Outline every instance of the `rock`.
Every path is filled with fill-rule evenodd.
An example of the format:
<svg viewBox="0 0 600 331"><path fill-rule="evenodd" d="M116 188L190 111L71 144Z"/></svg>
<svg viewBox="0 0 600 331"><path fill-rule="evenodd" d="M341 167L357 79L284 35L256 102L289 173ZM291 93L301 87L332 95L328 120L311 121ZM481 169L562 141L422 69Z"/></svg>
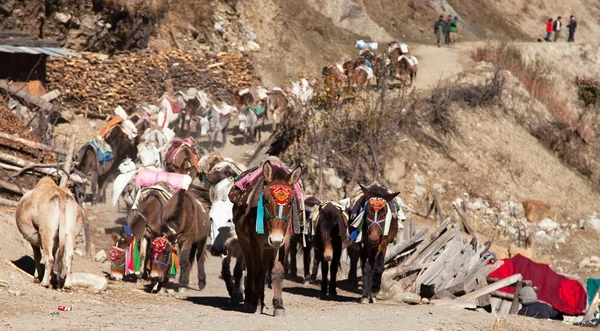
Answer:
<svg viewBox="0 0 600 331"><path fill-rule="evenodd" d="M83 249L77 248L74 251L74 253L82 257L84 256L84 254L82 250Z"/></svg>
<svg viewBox="0 0 600 331"><path fill-rule="evenodd" d="M551 217L551 207L547 204L541 201L535 200L526 200L522 202L525 212L525 216L529 222L536 223L541 220Z"/></svg>
<svg viewBox="0 0 600 331"><path fill-rule="evenodd" d="M244 35L250 40L256 40L257 38L256 34L252 31L246 28L244 31Z"/></svg>
<svg viewBox="0 0 600 331"><path fill-rule="evenodd" d="M330 187L335 188L333 189L339 190L343 188L343 185L344 183L342 179L336 176L332 176L328 178L327 181Z"/></svg>
<svg viewBox="0 0 600 331"><path fill-rule="evenodd" d="M429 304L430 302L430 300L426 298L422 298L421 301L422 304Z"/></svg>
<svg viewBox="0 0 600 331"><path fill-rule="evenodd" d="M393 187L397 187L401 185L401 179L406 176L406 161L400 157L396 157L386 163L383 170L383 176L389 184Z"/></svg>
<svg viewBox="0 0 600 331"><path fill-rule="evenodd" d="M414 194L419 197L420 197L426 194L427 191L426 188L422 187L423 186L416 185L414 189Z"/></svg>
<svg viewBox="0 0 600 331"><path fill-rule="evenodd" d="M218 33L223 33L224 31L223 26L219 23L215 23L214 26L215 31L220 32Z"/></svg>
<svg viewBox="0 0 600 331"><path fill-rule="evenodd" d="M480 199L476 199L475 201L467 203L467 207L468 209L476 211L484 208L485 207L485 203Z"/></svg>
<svg viewBox="0 0 600 331"><path fill-rule="evenodd" d="M594 217L587 220L585 220L584 225L583 227L586 229L590 229L595 231L600 232L600 219Z"/></svg>
<svg viewBox="0 0 600 331"><path fill-rule="evenodd" d="M506 222L503 220L499 220L497 224L498 227L505 228L506 226Z"/></svg>
<svg viewBox="0 0 600 331"><path fill-rule="evenodd" d="M401 293L396 295L395 297L399 300L405 303L410 304L417 304L421 303L421 298L418 294L410 292L405 292L407 293Z"/></svg>
<svg viewBox="0 0 600 331"><path fill-rule="evenodd" d="M579 264L579 268L582 269L587 267L591 265L591 259L589 257L585 257Z"/></svg>
<svg viewBox="0 0 600 331"><path fill-rule="evenodd" d="M7 291L8 293L9 294L13 296L19 296L21 295L20 291L13 290L9 290Z"/></svg>
<svg viewBox="0 0 600 331"><path fill-rule="evenodd" d="M548 244L552 242L553 241L551 236L548 235L545 231L541 230L535 233L535 237L536 241L537 242L541 244Z"/></svg>
<svg viewBox="0 0 600 331"><path fill-rule="evenodd" d="M60 22L64 24L67 24L72 17L72 15L59 12L57 12L54 16L55 19Z"/></svg>
<svg viewBox="0 0 600 331"><path fill-rule="evenodd" d="M94 257L94 261L102 263L107 260L107 256L105 251L103 250L99 250Z"/></svg>
<svg viewBox="0 0 600 331"><path fill-rule="evenodd" d="M98 275L87 273L75 272L71 274L71 283L73 287L88 288L95 292L98 292L106 290L108 286L108 282L105 277Z"/></svg>
<svg viewBox="0 0 600 331"><path fill-rule="evenodd" d="M445 190L441 184L437 183L433 184L433 189L437 191L437 192L441 194L445 193Z"/></svg>
<svg viewBox="0 0 600 331"><path fill-rule="evenodd" d="M425 183L425 178L421 175L415 173L413 176L413 177L420 185L424 185Z"/></svg>
<svg viewBox="0 0 600 331"><path fill-rule="evenodd" d="M538 223L538 226L539 228L547 233L551 232L559 228L559 227L558 223L554 222L553 220L549 218L546 218L544 219Z"/></svg>
<svg viewBox="0 0 600 331"><path fill-rule="evenodd" d="M250 51L255 52L259 52L260 50L260 45L256 42L251 40L247 42L247 46Z"/></svg>
<svg viewBox="0 0 600 331"><path fill-rule="evenodd" d="M514 236L518 234L518 230L514 227L510 226L507 230L509 234Z"/></svg>

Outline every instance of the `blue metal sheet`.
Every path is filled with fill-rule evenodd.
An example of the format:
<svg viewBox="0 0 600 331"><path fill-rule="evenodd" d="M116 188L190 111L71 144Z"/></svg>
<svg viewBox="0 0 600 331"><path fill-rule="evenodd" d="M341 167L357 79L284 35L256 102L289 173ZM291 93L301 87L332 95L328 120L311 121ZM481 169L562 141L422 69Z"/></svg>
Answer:
<svg viewBox="0 0 600 331"><path fill-rule="evenodd" d="M67 51L59 48L49 47L34 47L20 46L4 45L0 45L0 52L9 53L21 53L37 55L40 54L44 54L50 56L58 57L75 56L79 56L79 54Z"/></svg>

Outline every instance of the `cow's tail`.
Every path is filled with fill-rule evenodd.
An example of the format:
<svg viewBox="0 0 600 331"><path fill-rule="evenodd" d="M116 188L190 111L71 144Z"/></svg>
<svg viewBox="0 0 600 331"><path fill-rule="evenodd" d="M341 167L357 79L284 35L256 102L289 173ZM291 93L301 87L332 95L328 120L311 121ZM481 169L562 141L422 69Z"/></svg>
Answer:
<svg viewBox="0 0 600 331"><path fill-rule="evenodd" d="M75 241L75 228L77 221L77 213L76 202L73 196L67 193L65 194L56 193L52 199L58 203L59 217L58 239L59 245L55 259L54 272L57 276L69 276L61 274L65 271L65 265L69 270L66 272L70 272L71 261L73 257L73 253Z"/></svg>

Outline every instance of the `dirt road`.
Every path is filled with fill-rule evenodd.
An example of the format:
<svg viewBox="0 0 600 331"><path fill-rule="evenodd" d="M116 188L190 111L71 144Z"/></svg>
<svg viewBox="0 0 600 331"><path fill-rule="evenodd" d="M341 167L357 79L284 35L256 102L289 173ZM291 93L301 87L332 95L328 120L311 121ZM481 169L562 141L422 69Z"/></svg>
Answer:
<svg viewBox="0 0 600 331"><path fill-rule="evenodd" d="M413 85L420 90L426 90L435 87L440 81L454 76L463 71L465 63L468 61L462 47L458 45L455 47L439 47L432 45L416 45L411 47L410 51L419 60L417 78Z"/></svg>

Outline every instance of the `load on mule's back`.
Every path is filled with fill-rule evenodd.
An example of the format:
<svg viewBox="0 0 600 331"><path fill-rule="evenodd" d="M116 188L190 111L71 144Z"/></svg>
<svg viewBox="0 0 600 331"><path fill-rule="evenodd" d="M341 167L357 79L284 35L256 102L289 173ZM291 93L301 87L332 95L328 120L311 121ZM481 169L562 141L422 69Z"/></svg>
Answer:
<svg viewBox="0 0 600 331"><path fill-rule="evenodd" d="M26 193L18 203L16 211L16 223L19 230L25 239L30 242L33 250L37 274L35 281L39 281L42 286L48 287L55 275L59 288L61 278L65 277L64 288L71 288L71 282L70 278L76 235L80 233L83 225L83 212L77 204L73 195L69 190L58 186L51 177L44 177L37 184L34 189ZM43 272L41 265L42 249L44 257L45 272Z"/></svg>
<svg viewBox="0 0 600 331"><path fill-rule="evenodd" d="M245 292L245 308L248 312L261 313L264 307L264 295L265 276L271 260L278 252L272 273L274 292L273 303L275 316L282 316L285 312L282 297L282 287L284 272L283 264L285 255L284 243L289 232L300 233L300 224L299 207L302 202L299 182L302 171L300 165L290 172L283 166L266 161L261 168L252 169L242 174L230 191L229 198L234 205L233 210L233 219L240 246L243 252L247 266L247 286Z"/></svg>

